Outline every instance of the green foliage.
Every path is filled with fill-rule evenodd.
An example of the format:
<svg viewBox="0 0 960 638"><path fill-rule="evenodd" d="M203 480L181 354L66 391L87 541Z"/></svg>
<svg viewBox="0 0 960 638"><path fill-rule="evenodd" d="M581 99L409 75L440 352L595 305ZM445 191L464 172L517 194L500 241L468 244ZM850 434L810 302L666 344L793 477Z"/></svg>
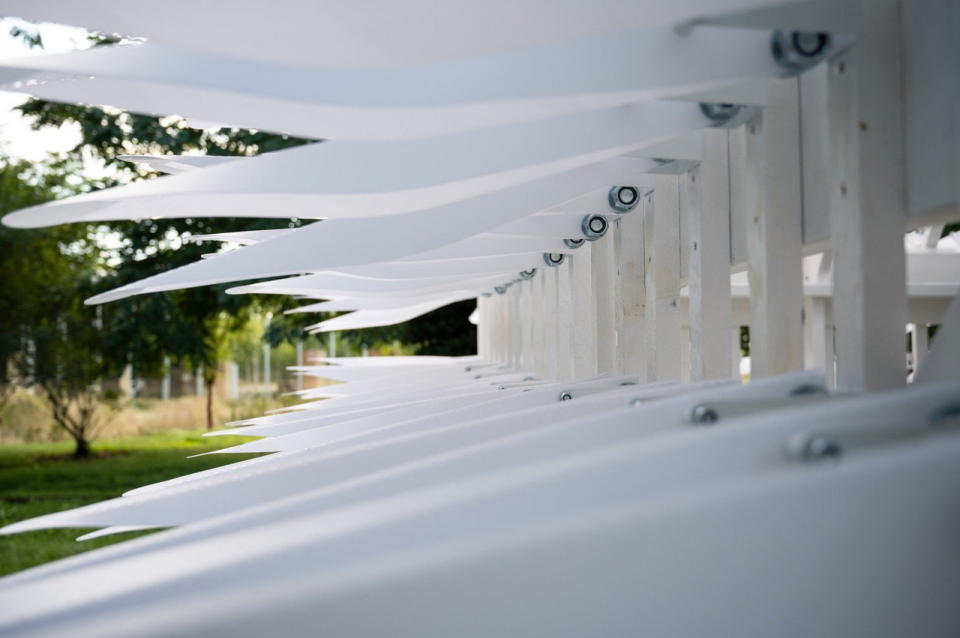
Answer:
<svg viewBox="0 0 960 638"><path fill-rule="evenodd" d="M240 437L203 438L198 433L169 431L161 434L101 443L94 457L81 462L69 462L69 444L29 444L6 446L0 450L0 525L80 506L119 496L127 490L256 456L252 455L215 455L193 458L187 456L238 444L251 439ZM138 536L145 532L117 535L80 543L74 540L83 530L70 529L30 532L4 538L0 544L0 576L26 568Z"/></svg>

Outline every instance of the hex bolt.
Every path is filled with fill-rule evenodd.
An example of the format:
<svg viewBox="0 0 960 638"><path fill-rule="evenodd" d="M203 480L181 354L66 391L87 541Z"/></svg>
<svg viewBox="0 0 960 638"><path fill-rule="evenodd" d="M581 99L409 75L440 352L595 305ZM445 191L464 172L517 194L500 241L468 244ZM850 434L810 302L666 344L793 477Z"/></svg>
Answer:
<svg viewBox="0 0 960 638"><path fill-rule="evenodd" d="M507 291L507 288L504 286L496 286L494 289L496 293L500 295L504 295Z"/></svg>
<svg viewBox="0 0 960 638"><path fill-rule="evenodd" d="M727 123L737 115L741 109L740 105L728 103L715 103L701 102L700 107L701 111L705 117L715 124L720 125Z"/></svg>
<svg viewBox="0 0 960 638"><path fill-rule="evenodd" d="M819 394L827 394L827 390L823 386L815 384L804 384L790 390L790 396L803 396Z"/></svg>
<svg viewBox="0 0 960 638"><path fill-rule="evenodd" d="M933 411L928 418L928 422L933 425L936 425L941 423L960 419L960 403L948 403L948 404L940 406Z"/></svg>
<svg viewBox="0 0 960 638"><path fill-rule="evenodd" d="M629 212L636 208L640 198L639 190L633 186L624 186L616 185L609 190L608 201L611 209L620 214Z"/></svg>
<svg viewBox="0 0 960 638"><path fill-rule="evenodd" d="M550 267L556 267L563 263L564 259L564 255L561 253L543 253L543 260L546 265Z"/></svg>
<svg viewBox="0 0 960 638"><path fill-rule="evenodd" d="M531 268L531 269L522 271L518 274L522 280L527 280L531 279L535 276L536 272L536 268Z"/></svg>
<svg viewBox="0 0 960 638"><path fill-rule="evenodd" d="M572 393L568 391L564 391L559 394L559 397L558 397L560 401L567 401L572 399L573 397Z"/></svg>
<svg viewBox="0 0 960 638"><path fill-rule="evenodd" d="M773 33L771 40L771 53L778 66L788 74L792 75L803 71L815 65L825 58L831 49L831 36L827 33L798 31L778 30Z"/></svg>
<svg viewBox="0 0 960 638"><path fill-rule="evenodd" d="M824 436L817 435L812 437L807 440L802 449L801 454L802 459L807 462L813 462L832 461L839 460L843 452L842 446L837 442Z"/></svg>
<svg viewBox="0 0 960 638"><path fill-rule="evenodd" d="M584 236L587 241L596 241L605 235L609 227L608 223L604 217L600 215L587 215L582 219L581 226L581 230Z"/></svg>
<svg viewBox="0 0 960 638"><path fill-rule="evenodd" d="M693 423L704 425L714 423L718 421L719 417L716 411L708 405L698 404L691 411L690 418Z"/></svg>
<svg viewBox="0 0 960 638"><path fill-rule="evenodd" d="M571 249L575 249L581 247L585 241L582 237L578 239L564 239L563 242L566 247Z"/></svg>

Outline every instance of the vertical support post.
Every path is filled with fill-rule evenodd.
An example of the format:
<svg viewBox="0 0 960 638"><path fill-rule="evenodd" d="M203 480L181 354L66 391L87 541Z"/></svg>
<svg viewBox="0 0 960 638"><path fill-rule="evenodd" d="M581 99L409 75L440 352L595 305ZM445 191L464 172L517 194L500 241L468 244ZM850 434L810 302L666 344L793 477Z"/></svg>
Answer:
<svg viewBox="0 0 960 638"><path fill-rule="evenodd" d="M731 352L732 356L731 367L731 375L736 379L741 379L740 367L742 356L740 336L741 326L736 324L732 326L731 335Z"/></svg>
<svg viewBox="0 0 960 638"><path fill-rule="evenodd" d="M520 361L522 352L522 322L523 318L520 307L521 290L519 284L516 283L508 289L509 324L510 366L518 370L522 368Z"/></svg>
<svg viewBox="0 0 960 638"><path fill-rule="evenodd" d="M644 239L646 259L646 343L648 379L652 381L665 380L680 380L681 344L679 299L680 279L680 206L679 193L680 181L678 175L658 175L655 179L655 185L653 206L644 211Z"/></svg>
<svg viewBox="0 0 960 638"><path fill-rule="evenodd" d="M271 351L269 343L264 343L262 348L263 354L263 375L264 391L266 394L270 394L271 374Z"/></svg>
<svg viewBox="0 0 960 638"><path fill-rule="evenodd" d="M237 363L232 360L228 362L228 398L234 401L238 400L240 396L239 387L239 367ZM302 387L302 376L300 377L300 384Z"/></svg>
<svg viewBox="0 0 960 638"><path fill-rule="evenodd" d="M519 298L518 302L520 337L518 367L526 371L534 371L533 352L533 323L534 307L532 303L532 296L534 283L530 281L523 281L517 284Z"/></svg>
<svg viewBox="0 0 960 638"><path fill-rule="evenodd" d="M576 375L574 364L573 348L575 327L574 300L572 286L572 258L568 255L562 264L555 269L558 273L558 282L557 315L558 324L557 347L557 356L558 366L557 377L561 380L573 380Z"/></svg>
<svg viewBox="0 0 960 638"><path fill-rule="evenodd" d="M592 259L593 243L587 242L570 257L570 284L572 293L574 322L573 331L573 368L576 379L595 375L597 371L597 337L594 300L591 289L592 281Z"/></svg>
<svg viewBox="0 0 960 638"><path fill-rule="evenodd" d="M802 319L802 191L801 180L798 79L792 78L773 82L769 90L767 106L760 117L748 124L747 152L753 169L750 174L759 181L750 190L754 197L747 223L747 245L750 297L751 377L755 378L800 370L803 366Z"/></svg>
<svg viewBox="0 0 960 638"><path fill-rule="evenodd" d="M829 317L829 300L821 297L807 297L804 302L804 332L805 367L823 369L828 388L835 387L833 340L833 329Z"/></svg>
<svg viewBox="0 0 960 638"><path fill-rule="evenodd" d="M596 369L598 373L613 374L616 369L616 355L617 343L616 324L615 271L616 265L614 261L615 255L613 235L617 228L611 224L606 236L591 245L591 269L593 300L595 312L596 349Z"/></svg>
<svg viewBox="0 0 960 638"><path fill-rule="evenodd" d="M171 362L169 357L165 356L163 360L163 376L161 382L161 400L165 401L170 399L171 391Z"/></svg>
<svg viewBox="0 0 960 638"><path fill-rule="evenodd" d="M838 389L851 391L883 389L905 383L904 331L907 319L906 269L903 239L905 224L905 209L900 1L878 0L861 7L861 27L855 47L835 57L830 64L828 96L831 134L831 235L834 259L834 317L836 329Z"/></svg>
<svg viewBox="0 0 960 638"><path fill-rule="evenodd" d="M546 377L546 319L545 296L546 280L550 277L549 268L540 268L532 281L533 287L533 292L532 296L533 306L532 314L533 318L533 369L539 377Z"/></svg>
<svg viewBox="0 0 960 638"><path fill-rule="evenodd" d="M478 321L477 330L477 353L480 358L485 359L490 359L489 346L489 331L490 325L489 306L486 298L481 296L477 298Z"/></svg>
<svg viewBox="0 0 960 638"><path fill-rule="evenodd" d="M648 195L643 197L635 211L629 214L621 216L618 221L619 231L614 238L619 245L618 250L620 256L618 263L617 284L621 310L617 331L618 347L618 372L624 375L635 375L642 382L647 380L647 372L645 342L645 313L646 301L643 223L653 205L652 196Z"/></svg>
<svg viewBox="0 0 960 638"><path fill-rule="evenodd" d="M549 268L545 278L543 310L545 321L544 340L544 368L543 373L546 379L557 379L559 370L558 355L559 334L558 329L558 301L559 279L560 274L558 268Z"/></svg>
<svg viewBox="0 0 960 638"><path fill-rule="evenodd" d="M304 356L303 341L299 338L296 343L296 364L299 368L304 365ZM296 374L296 388L298 391L303 389L304 384L302 371Z"/></svg>
<svg viewBox="0 0 960 638"><path fill-rule="evenodd" d="M732 328L732 314L730 272L730 212L728 134L727 129L709 129L701 132L702 161L699 166L683 176L682 192L686 194L689 254L688 277L689 299L690 373L691 380L699 380L729 377L732 369L732 351L729 346L728 336Z"/></svg>
<svg viewBox="0 0 960 638"><path fill-rule="evenodd" d="M336 331L328 332L328 357L337 357L337 340ZM269 376L265 374L265 378L269 383ZM266 356L269 358L269 354L267 352Z"/></svg>
<svg viewBox="0 0 960 638"><path fill-rule="evenodd" d="M911 348L913 356L913 369L915 373L920 367L929 348L928 333L928 328L926 324L920 323L913 323L911 333Z"/></svg>

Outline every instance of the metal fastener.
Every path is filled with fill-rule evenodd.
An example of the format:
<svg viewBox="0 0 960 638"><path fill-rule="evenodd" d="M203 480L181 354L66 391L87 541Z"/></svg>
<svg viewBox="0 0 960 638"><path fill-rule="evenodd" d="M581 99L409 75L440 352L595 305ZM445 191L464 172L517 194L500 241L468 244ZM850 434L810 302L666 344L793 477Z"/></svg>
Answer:
<svg viewBox="0 0 960 638"><path fill-rule="evenodd" d="M561 253L543 253L543 260L546 265L550 267L556 267L563 263L564 259L564 255Z"/></svg>
<svg viewBox="0 0 960 638"><path fill-rule="evenodd" d="M581 231L584 237L588 241L596 241L605 235L609 227L608 223L604 217L599 215L586 215L581 222Z"/></svg>
<svg viewBox="0 0 960 638"><path fill-rule="evenodd" d="M711 424L718 421L719 417L716 411L708 405L701 404L697 405L691 410L690 419L693 423L700 424Z"/></svg>
<svg viewBox="0 0 960 638"><path fill-rule="evenodd" d="M636 206L640 198L639 190L633 186L621 186L617 185L612 187L609 192L608 199L611 209L618 213L622 214L632 211Z"/></svg>

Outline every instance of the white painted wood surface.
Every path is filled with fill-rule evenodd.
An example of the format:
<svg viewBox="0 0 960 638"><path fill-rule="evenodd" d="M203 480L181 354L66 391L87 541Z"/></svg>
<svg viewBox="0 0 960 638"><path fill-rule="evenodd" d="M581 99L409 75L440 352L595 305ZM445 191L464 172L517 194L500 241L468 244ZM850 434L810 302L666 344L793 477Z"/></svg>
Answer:
<svg viewBox="0 0 960 638"><path fill-rule="evenodd" d="M799 103L797 79L786 79L770 84L767 105L761 117L747 124L747 160L753 164L751 189L756 188L746 222L748 269L751 295L750 351L752 376L759 377L803 369L802 314L802 200L800 158Z"/></svg>
<svg viewBox="0 0 960 638"><path fill-rule="evenodd" d="M838 362L837 381L840 390L880 389L902 385L905 379L904 332L907 321L906 302L906 273L903 239L905 224L905 206L902 124L903 115L901 73L900 3L894 0L878 0L862 13L862 26L856 47L831 61L829 94L832 149L831 226L834 267L834 310Z"/></svg>
<svg viewBox="0 0 960 638"><path fill-rule="evenodd" d="M681 361L679 300L680 292L680 178L676 175L657 175L652 206L644 211L644 243L646 258L646 329L647 374L649 380L679 380Z"/></svg>

